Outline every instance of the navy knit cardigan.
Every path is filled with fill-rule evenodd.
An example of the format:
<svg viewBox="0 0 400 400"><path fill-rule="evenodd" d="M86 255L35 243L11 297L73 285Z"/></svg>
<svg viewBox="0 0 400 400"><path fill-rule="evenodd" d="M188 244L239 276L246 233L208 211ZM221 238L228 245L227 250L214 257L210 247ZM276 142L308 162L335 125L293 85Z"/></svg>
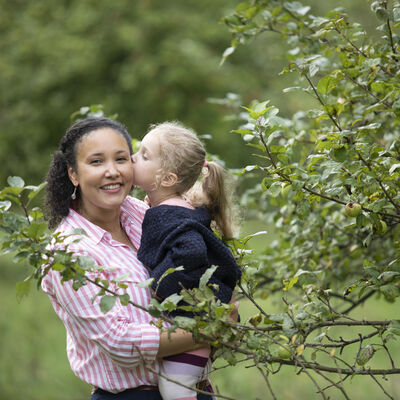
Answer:
<svg viewBox="0 0 400 400"><path fill-rule="evenodd" d="M151 277L155 278L151 288L157 291L157 296L164 298L181 291L183 287L187 289L198 287L200 278L209 267L213 265L219 266L208 282L219 285L219 290L213 289L216 297L225 303L229 302L236 284L241 276L241 271L227 246L215 235L210 227L211 219L206 207L194 209L170 205L161 205L147 210L142 225L141 245L138 251L138 259L149 269ZM184 270L173 272L162 279L158 286L158 281L168 268L175 268L183 265Z"/></svg>

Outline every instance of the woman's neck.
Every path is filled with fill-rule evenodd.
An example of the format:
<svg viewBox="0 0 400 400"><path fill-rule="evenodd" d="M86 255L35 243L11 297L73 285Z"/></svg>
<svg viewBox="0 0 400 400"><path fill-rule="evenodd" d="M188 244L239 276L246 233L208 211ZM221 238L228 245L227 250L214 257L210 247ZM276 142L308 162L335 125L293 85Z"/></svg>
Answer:
<svg viewBox="0 0 400 400"><path fill-rule="evenodd" d="M120 232L121 228L120 223L120 208L116 209L109 210L101 209L95 210L91 209L90 211L81 204L77 211L85 218L94 224L98 226L111 234Z"/></svg>

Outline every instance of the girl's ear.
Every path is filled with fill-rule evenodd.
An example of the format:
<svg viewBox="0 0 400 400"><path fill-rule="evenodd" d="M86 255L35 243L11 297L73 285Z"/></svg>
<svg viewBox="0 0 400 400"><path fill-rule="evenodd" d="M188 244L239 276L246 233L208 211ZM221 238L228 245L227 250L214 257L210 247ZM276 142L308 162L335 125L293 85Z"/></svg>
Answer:
<svg viewBox="0 0 400 400"><path fill-rule="evenodd" d="M68 172L69 178L71 182L75 187L78 186L79 183L77 174L71 166L68 166Z"/></svg>
<svg viewBox="0 0 400 400"><path fill-rule="evenodd" d="M177 183L178 179L177 175L174 173L170 172L164 176L161 181L161 186L164 187L171 187L175 185Z"/></svg>

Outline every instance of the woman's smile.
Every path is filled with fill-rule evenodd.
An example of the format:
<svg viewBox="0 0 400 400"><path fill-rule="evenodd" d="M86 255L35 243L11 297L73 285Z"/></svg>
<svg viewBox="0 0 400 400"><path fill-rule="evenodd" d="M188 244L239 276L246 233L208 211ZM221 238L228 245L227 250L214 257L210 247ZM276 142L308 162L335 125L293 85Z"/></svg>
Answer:
<svg viewBox="0 0 400 400"><path fill-rule="evenodd" d="M101 189L109 193L117 193L121 190L122 186L122 184L121 183L118 183L114 184L110 184L102 186Z"/></svg>

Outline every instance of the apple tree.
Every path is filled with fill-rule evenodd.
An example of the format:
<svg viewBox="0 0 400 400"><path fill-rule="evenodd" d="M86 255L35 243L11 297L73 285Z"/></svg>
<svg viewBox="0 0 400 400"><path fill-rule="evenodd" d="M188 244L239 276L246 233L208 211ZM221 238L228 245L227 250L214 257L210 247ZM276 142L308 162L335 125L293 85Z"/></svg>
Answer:
<svg viewBox="0 0 400 400"><path fill-rule="evenodd" d="M240 3L234 12L223 20L234 38L224 54L224 58L267 33L281 41L288 63L280 74L292 78L293 86L284 89L284 93L298 92L312 100L303 99L303 104L311 104L311 108L300 109L294 115L282 116L277 108L267 100L262 99L239 109L236 115L242 122L236 132L242 136L246 145L254 148L254 164L243 167L242 179L257 177L259 183L244 194L243 202L254 215L276 230L278 238L261 253L243 257L244 276L241 287L243 294L257 306L260 312L248 321L255 327L246 332L248 357L254 356L254 363L267 379L272 369L271 362L285 354L279 363L293 365L298 371L309 374L324 399L329 394L313 378L318 374L330 388L334 387L348 399L351 395L342 383L356 374L375 380L385 396L392 397L377 379L400 373L400 368L391 352L391 345L400 333L400 322L382 316L382 320L356 320L351 312L363 303L366 308L373 297L382 296L387 302L395 302L400 295L400 183L399 99L400 49L400 1L371 1L370 8L375 17L378 35L369 35L361 24L353 22L342 8L335 8L323 16L314 15L307 1L258 0ZM278 291L282 292L285 312L272 316L256 299ZM386 364L374 363L374 355L378 350L386 354Z"/></svg>
<svg viewBox="0 0 400 400"><path fill-rule="evenodd" d="M283 90L289 96L297 92L310 98L311 108L300 109L293 115L280 115L279 110L266 98L241 106L239 97L228 95L226 101L240 122L235 133L241 135L245 145L254 148L254 162L235 171L247 188L240 201L250 215L265 223L267 230L273 227L277 237L267 248L257 252L251 249L251 239L261 232L228 241L244 271L237 295L252 303L256 312L249 318L236 323L229 320L230 306L216 302L207 282L215 267L204 274L199 288L182 292L160 303L154 301L148 309L156 318L167 318L161 313L178 307L182 299L199 314L193 319L180 317L170 321L173 327L180 326L208 339L215 348L214 355L233 365L245 362L263 377L272 398L276 398L269 376L280 372L281 366L291 366L294 373L307 375L316 388L316 393L326 400L333 389L348 400L353 395L347 381L358 375L375 382L382 395L394 398L383 379L400 374L400 366L393 352L393 343L400 334L400 321L383 317L377 320L356 318L355 311L379 296L390 302L398 301L400 294L400 202L399 185L400 163L399 119L400 115L400 38L397 32L400 25L400 1L375 0L369 5L376 18L378 35L367 34L363 26L352 21L343 9L337 8L321 16L315 15L306 1L254 0L238 4L234 12L223 19L232 36L232 42L223 55L223 60L268 32L281 41L288 62L281 74L293 80L294 85ZM85 258L76 259L66 251L51 251L53 244L64 239L48 231L40 207L31 207L42 187L26 186L22 178L12 177L0 194L0 227L4 233L1 239L1 252L14 252L16 261L27 260L33 267L33 273L16 287L20 298L29 292L30 282L39 281L48 268L58 269L64 280L73 280L76 290L87 283L99 286L100 306L105 313L118 301L135 306L124 292L124 285L116 281L117 292L110 291L107 281L88 280L84 271L100 268ZM266 309L262 299L271 294L278 294L282 301L282 312ZM80 111L87 114L92 110L86 108ZM385 356L378 359L377 351Z"/></svg>

